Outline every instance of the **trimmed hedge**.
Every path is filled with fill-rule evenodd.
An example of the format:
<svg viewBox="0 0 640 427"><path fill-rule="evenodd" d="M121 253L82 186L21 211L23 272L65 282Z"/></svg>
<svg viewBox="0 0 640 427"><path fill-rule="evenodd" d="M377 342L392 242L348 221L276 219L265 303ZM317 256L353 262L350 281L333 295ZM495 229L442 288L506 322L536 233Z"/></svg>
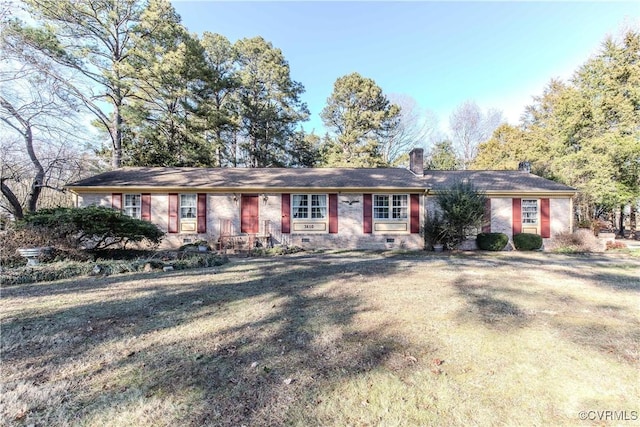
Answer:
<svg viewBox="0 0 640 427"><path fill-rule="evenodd" d="M509 240L508 236L503 233L481 233L477 235L476 240L478 248L482 250L493 251L502 251L506 246Z"/></svg>
<svg viewBox="0 0 640 427"><path fill-rule="evenodd" d="M211 267L222 265L229 261L227 257L222 257L214 253L188 253L184 253L177 259L164 262L156 259L114 260L105 260L94 262L86 262L68 261L37 265L32 267L22 267L3 270L0 276L0 285L4 286L51 281L96 275L105 276L127 273L146 271L145 267L148 263L152 269L158 270L166 266L170 266L177 270L196 268Z"/></svg>
<svg viewBox="0 0 640 427"><path fill-rule="evenodd" d="M529 251L538 250L542 247L543 241L541 236L536 234L526 233L521 233L513 236L514 247L518 250L525 251Z"/></svg>

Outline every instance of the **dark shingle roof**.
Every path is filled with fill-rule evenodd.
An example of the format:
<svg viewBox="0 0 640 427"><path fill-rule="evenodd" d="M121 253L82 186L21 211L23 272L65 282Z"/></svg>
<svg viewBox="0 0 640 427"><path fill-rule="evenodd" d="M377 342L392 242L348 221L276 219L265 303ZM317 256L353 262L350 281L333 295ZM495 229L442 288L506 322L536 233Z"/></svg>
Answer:
<svg viewBox="0 0 640 427"><path fill-rule="evenodd" d="M414 189L424 187L423 182L407 169L393 168L237 168L166 168L128 167L100 174L68 185L69 188L82 187L147 187L151 188L176 187L203 188L229 188L233 189L252 188L274 189L279 188L381 188Z"/></svg>
<svg viewBox="0 0 640 427"><path fill-rule="evenodd" d="M514 171L488 171L484 170L480 171L471 170L459 171L438 171L426 170L424 180L432 189L436 191L448 188L456 182L461 181L467 181L472 182L477 189L482 191L503 192L514 192L518 191L527 192L547 192L551 191L566 192L575 192L574 188L541 177L527 172L518 170Z"/></svg>
<svg viewBox="0 0 640 427"><path fill-rule="evenodd" d="M570 187L523 171L426 171L424 177L417 177L407 169L397 168L175 168L153 167L128 167L100 174L70 184L66 187L78 190L98 187L109 188L139 188L160 189L164 188L217 189L228 189L236 191L244 189L326 189L409 189L414 190L430 188L435 191L446 189L458 181L471 181L478 190L490 192L557 192L570 193L576 190Z"/></svg>

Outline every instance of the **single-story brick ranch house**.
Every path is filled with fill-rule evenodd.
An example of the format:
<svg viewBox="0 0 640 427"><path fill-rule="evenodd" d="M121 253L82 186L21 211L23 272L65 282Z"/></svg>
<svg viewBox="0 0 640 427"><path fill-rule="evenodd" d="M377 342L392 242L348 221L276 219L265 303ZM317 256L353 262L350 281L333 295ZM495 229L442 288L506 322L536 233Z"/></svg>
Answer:
<svg viewBox="0 0 640 427"><path fill-rule="evenodd" d="M174 247L204 239L213 244L232 244L235 239L248 239L265 243L294 245L306 248L350 248L371 249L394 248L423 249L424 243L420 230L426 216L435 206L435 194L450 187L456 181L467 180L490 197L486 209L486 224L483 231L503 232L510 237L521 232L536 233L547 239L557 233L572 230L574 189L524 171L423 171L423 150L415 148L410 154L410 168L207 168L127 167L96 175L69 185L77 206L100 205L122 210L126 214L153 222L167 233L162 246Z"/></svg>

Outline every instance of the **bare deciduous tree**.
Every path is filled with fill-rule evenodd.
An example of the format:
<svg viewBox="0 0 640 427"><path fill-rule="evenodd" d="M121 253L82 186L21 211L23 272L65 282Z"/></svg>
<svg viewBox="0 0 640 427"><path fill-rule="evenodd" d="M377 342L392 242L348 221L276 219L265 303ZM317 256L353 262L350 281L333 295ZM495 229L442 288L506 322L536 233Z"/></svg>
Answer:
<svg viewBox="0 0 640 427"><path fill-rule="evenodd" d="M2 59L2 72L0 72L0 190L3 197L0 203L1 209L12 214L15 218L21 219L27 211L35 211L45 198L52 204L62 204L66 198L53 195L61 193L63 185L81 174L83 169L79 160L80 152L76 147L77 141L76 134L81 127L75 116L75 108L73 100L57 80L48 78L40 73L23 65L19 66L6 57Z"/></svg>
<svg viewBox="0 0 640 427"><path fill-rule="evenodd" d="M412 148L419 147L426 149L427 144L433 135L437 127L437 120L434 114L428 110L423 109L419 106L414 98L408 95L400 94L390 94L388 98L391 103L400 107L400 112L398 125L383 139L381 146L382 156L385 164L396 166L406 158L408 160L408 153Z"/></svg>
<svg viewBox="0 0 640 427"><path fill-rule="evenodd" d="M450 118L450 127L454 144L457 149L462 168L466 170L477 154L478 145L490 138L493 132L503 121L502 112L494 109L489 109L485 114L475 102L471 101L466 101L455 109Z"/></svg>

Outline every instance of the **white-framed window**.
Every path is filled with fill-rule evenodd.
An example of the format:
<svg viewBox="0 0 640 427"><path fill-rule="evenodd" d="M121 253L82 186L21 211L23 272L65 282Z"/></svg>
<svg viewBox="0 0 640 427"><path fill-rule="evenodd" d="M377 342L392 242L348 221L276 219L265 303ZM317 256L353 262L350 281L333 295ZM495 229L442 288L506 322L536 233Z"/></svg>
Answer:
<svg viewBox="0 0 640 427"><path fill-rule="evenodd" d="M325 219L327 216L327 194L294 194L292 202L292 217L296 219Z"/></svg>
<svg viewBox="0 0 640 427"><path fill-rule="evenodd" d="M529 200L523 199L521 203L522 217L522 224L534 225L538 223L538 200Z"/></svg>
<svg viewBox="0 0 640 427"><path fill-rule="evenodd" d="M180 194L180 219L183 220L196 219L197 215L197 194Z"/></svg>
<svg viewBox="0 0 640 427"><path fill-rule="evenodd" d="M128 216L139 219L141 218L141 194L124 194L124 200L123 213Z"/></svg>
<svg viewBox="0 0 640 427"><path fill-rule="evenodd" d="M373 213L374 219L383 220L406 220L408 217L408 195L404 194L405 195L374 195L373 206Z"/></svg>

